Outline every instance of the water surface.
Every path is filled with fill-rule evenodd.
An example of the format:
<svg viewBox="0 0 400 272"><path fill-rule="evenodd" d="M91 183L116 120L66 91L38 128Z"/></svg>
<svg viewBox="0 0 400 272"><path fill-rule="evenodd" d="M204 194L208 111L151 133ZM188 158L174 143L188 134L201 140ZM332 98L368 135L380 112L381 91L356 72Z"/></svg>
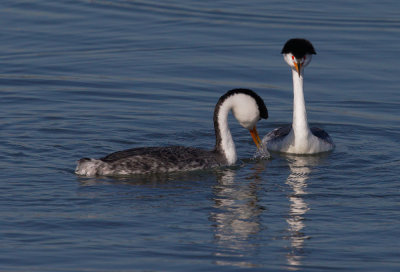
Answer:
<svg viewBox="0 0 400 272"><path fill-rule="evenodd" d="M289 1L163 1L5 1L0 4L1 41L0 46L0 238L0 271L272 271L398 271L400 267L399 156L400 127L398 85L399 64L400 7L397 1L337 1L330 3L315 1L294 3ZM125 178L80 178L73 174L77 158L100 157L114 151L141 146L189 145L211 149L214 144L212 113L218 97L231 88L250 88L263 96L271 117L258 123L260 135L291 121L292 103L291 74L280 53L285 40L302 36L313 42L317 53L305 72L305 92L309 122L328 131L337 146L332 153L314 156L288 156L273 154L271 160L252 160L255 149L249 134L233 121L231 125L240 160L236 167L212 171Z"/></svg>

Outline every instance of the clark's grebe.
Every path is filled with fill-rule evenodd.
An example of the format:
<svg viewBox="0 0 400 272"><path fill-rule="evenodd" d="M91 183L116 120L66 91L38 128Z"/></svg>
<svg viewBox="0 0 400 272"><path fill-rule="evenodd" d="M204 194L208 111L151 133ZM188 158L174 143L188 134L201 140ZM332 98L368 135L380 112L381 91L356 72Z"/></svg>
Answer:
<svg viewBox="0 0 400 272"><path fill-rule="evenodd" d="M329 151L333 149L334 145L329 135L322 129L314 127L310 129L308 124L303 89L303 82L304 68L311 62L312 54L316 54L313 46L308 40L302 39L289 39L283 47L282 52L284 59L292 69L293 85L294 98L293 101L293 120L292 125L275 129L266 135L263 139L263 143L268 149L272 151L296 154L312 154Z"/></svg>
<svg viewBox="0 0 400 272"><path fill-rule="evenodd" d="M84 176L109 175L125 175L154 173L180 171L188 171L233 165L237 159L236 150L228 124L228 114L231 110L233 115L242 126L250 131L253 139L258 148L262 148L262 144L256 129L256 124L261 118L268 119L268 111L262 99L253 91L246 89L234 89L221 96L215 107L214 114L214 126L216 138L216 144L213 150L205 150L197 148L177 146L163 147L143 147L130 149L113 153L99 159L94 159L84 158L79 160L75 172L76 174Z"/></svg>

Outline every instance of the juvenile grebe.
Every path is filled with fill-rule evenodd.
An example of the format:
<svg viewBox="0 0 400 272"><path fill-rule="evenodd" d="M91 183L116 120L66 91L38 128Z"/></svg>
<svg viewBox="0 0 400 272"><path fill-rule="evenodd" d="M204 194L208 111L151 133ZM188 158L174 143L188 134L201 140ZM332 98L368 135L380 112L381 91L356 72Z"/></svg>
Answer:
<svg viewBox="0 0 400 272"><path fill-rule="evenodd" d="M221 96L215 107L214 114L214 125L216 140L215 148L212 150L204 150L199 148L178 146L162 147L143 147L130 149L113 153L99 159L94 159L84 158L79 160L75 172L76 174L84 176L109 175L125 175L154 173L180 171L187 171L234 165L237 159L236 150L228 124L228 114L231 110L238 122L245 128L249 130L257 147L261 148L262 144L256 129L256 124L261 118L268 119L268 111L262 99L253 91L246 89L234 89Z"/></svg>
<svg viewBox="0 0 400 272"><path fill-rule="evenodd" d="M289 39L283 47L282 52L284 59L292 69L293 85L294 98L293 101L293 120L292 125L275 129L266 135L263 139L263 143L269 150L273 151L296 154L312 154L329 151L333 149L334 145L329 135L322 129L314 127L310 129L308 124L303 89L303 82L304 68L311 62L312 54L316 54L313 46L308 40L302 39Z"/></svg>

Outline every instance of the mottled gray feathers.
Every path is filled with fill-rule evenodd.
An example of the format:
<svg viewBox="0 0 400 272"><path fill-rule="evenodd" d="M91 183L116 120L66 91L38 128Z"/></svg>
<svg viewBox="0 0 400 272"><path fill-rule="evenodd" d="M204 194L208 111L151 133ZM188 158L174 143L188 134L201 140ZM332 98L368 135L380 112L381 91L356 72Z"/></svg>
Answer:
<svg viewBox="0 0 400 272"><path fill-rule="evenodd" d="M114 172L128 174L143 174L155 172L166 172L181 171L196 170L216 167L227 164L225 158L215 152L191 147L175 146L171 146L167 147L149 147L135 148L113 153L100 159L102 162L107 163L107 166L111 172Z"/></svg>

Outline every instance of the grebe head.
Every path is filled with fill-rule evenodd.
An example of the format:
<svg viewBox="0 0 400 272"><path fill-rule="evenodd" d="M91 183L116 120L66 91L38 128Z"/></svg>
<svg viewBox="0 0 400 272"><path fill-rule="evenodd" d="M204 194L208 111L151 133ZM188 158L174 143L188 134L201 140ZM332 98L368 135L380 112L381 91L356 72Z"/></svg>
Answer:
<svg viewBox="0 0 400 272"><path fill-rule="evenodd" d="M261 118L260 110L254 98L248 95L239 93L233 97L234 101L233 103L232 112L234 116L237 120L240 125L249 130L252 129Z"/></svg>
<svg viewBox="0 0 400 272"><path fill-rule="evenodd" d="M261 118L266 119L268 118L268 112L265 106L264 102L260 103L255 99L260 97L254 93L251 95L243 94L239 94L234 97L235 101L232 108L232 112L236 119L242 127L247 128L250 133L252 138L258 149L262 148L262 142L256 128L257 123ZM257 97L251 96L256 95Z"/></svg>
<svg viewBox="0 0 400 272"><path fill-rule="evenodd" d="M300 75L301 75L302 69L308 65L311 61L313 54L316 54L315 50L312 44L308 40L304 39L294 38L296 39L291 39L286 42L281 52L283 55L284 59L288 65Z"/></svg>
<svg viewBox="0 0 400 272"><path fill-rule="evenodd" d="M256 124L259 120L268 118L268 112L266 107L261 97L254 92L250 90L246 89L236 89L231 91L226 94L228 97L229 95L232 102L232 112L234 116L240 125L249 130L252 136L253 140L258 148L262 148L262 143L259 137L258 133L256 129Z"/></svg>

